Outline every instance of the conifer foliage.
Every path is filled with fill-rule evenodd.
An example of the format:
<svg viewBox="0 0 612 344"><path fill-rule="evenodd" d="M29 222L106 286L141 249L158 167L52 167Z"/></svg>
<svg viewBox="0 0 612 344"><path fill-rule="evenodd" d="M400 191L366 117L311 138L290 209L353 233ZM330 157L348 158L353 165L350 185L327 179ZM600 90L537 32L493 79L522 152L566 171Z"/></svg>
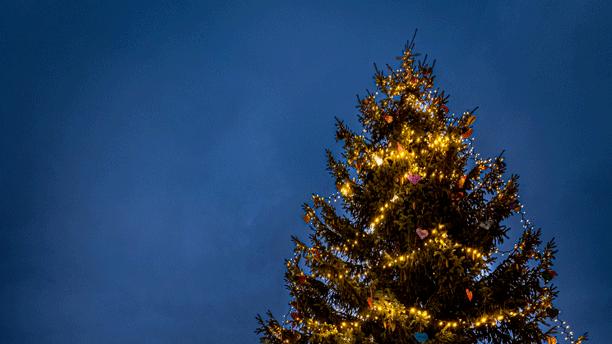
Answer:
<svg viewBox="0 0 612 344"><path fill-rule="evenodd" d="M474 110L457 115L447 108L447 96L434 85L433 65L413 52L414 44L408 43L396 67L376 68L375 77L377 91L357 100L362 131L354 132L338 119L336 136L344 148L339 158L327 150L328 166L339 192L329 197L314 195L311 204L304 204L304 221L311 227L308 243L294 237L294 256L286 262L286 284L291 296L289 315L279 321L269 311L267 317L257 316L260 327L256 330L262 343L531 343L583 342L586 336L575 337L566 324L558 319L559 312L554 303L558 292L552 282L556 274L552 267L556 251L554 242L541 243L540 232L525 217L518 195L518 179L516 175L507 176L504 157L483 158L473 150ZM507 250L501 250L510 230L505 219L518 215L523 226L518 241Z"/></svg>

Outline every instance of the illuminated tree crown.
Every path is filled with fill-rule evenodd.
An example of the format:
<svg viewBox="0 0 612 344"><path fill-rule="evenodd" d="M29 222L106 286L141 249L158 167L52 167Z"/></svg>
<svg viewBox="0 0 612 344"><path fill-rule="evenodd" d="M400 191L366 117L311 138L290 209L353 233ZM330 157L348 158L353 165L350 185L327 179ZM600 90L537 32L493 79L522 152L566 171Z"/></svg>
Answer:
<svg viewBox="0 0 612 344"><path fill-rule="evenodd" d="M519 200L517 176L505 177L506 166L503 157L484 159L474 152L472 137L475 118L474 111L456 114L447 107L447 98L434 84L433 66L413 53L414 43L409 43L403 52L399 68L375 69L376 91L358 100L359 118L363 130L358 133L352 131L341 121L337 121L336 137L344 146L340 158L327 151L328 168L336 182L338 193L327 198L314 194L311 204L304 204L304 221L311 226L308 244L294 237L294 256L286 262L286 283L291 295L290 312L286 320L278 321L268 311L268 319L258 316L261 343L557 343L557 338L580 344L586 337L574 337L566 324L557 318L559 312L553 302L558 293L551 281L555 276L552 264L556 250L552 241L542 245L539 231L526 219ZM512 249L503 251L501 247L510 229L503 221L513 215L519 216L523 225L522 234Z"/></svg>

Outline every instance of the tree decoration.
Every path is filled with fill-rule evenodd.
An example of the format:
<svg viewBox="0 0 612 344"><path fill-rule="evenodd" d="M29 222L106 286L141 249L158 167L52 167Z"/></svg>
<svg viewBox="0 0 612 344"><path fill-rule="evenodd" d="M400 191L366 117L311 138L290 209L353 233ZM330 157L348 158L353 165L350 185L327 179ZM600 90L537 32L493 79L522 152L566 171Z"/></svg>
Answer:
<svg viewBox="0 0 612 344"><path fill-rule="evenodd" d="M422 332L416 332L414 335L414 336L418 343L425 343L429 338L427 334L428 333Z"/></svg>
<svg viewBox="0 0 612 344"><path fill-rule="evenodd" d="M556 337L551 336L547 336L546 338L547 342L547 344L557 344L557 340Z"/></svg>
<svg viewBox="0 0 612 344"><path fill-rule="evenodd" d="M467 178L466 174L465 176L464 174L457 182L457 186L459 189L463 189L465 182Z"/></svg>
<svg viewBox="0 0 612 344"><path fill-rule="evenodd" d="M412 184L415 185L420 181L422 177L420 175L416 174L411 174L407 176L408 181Z"/></svg>
<svg viewBox="0 0 612 344"><path fill-rule="evenodd" d="M547 282L551 280L558 275L557 274L555 271L554 271L550 269L545 269L542 274L543 279Z"/></svg>
<svg viewBox="0 0 612 344"><path fill-rule="evenodd" d="M405 149L401 143L397 142L397 152L400 153L400 154L405 152Z"/></svg>
<svg viewBox="0 0 612 344"><path fill-rule="evenodd" d="M468 116L467 116L465 124L466 126L470 126L475 122L476 118L476 116L474 115L470 115Z"/></svg>
<svg viewBox="0 0 612 344"><path fill-rule="evenodd" d="M417 236L422 240L426 238L429 234L429 231L425 229L419 228L417 228L416 231Z"/></svg>
<svg viewBox="0 0 612 344"><path fill-rule="evenodd" d="M305 208L304 221L308 223L307 243L294 236L294 254L286 262L285 276L292 306L289 319L281 323L269 312L267 318L257 316L260 341L267 344L398 343L474 344L555 343L551 333L558 333L570 343L579 344L587 340L585 335L576 337L566 322L559 319L556 304L557 289L551 282L557 273L553 270L556 247L553 241L542 243L540 231L526 218L518 197L518 176L507 174L503 156L485 159L475 151L472 126L476 118L472 112L457 114L446 108L446 96L435 83L432 66L425 60L418 60L410 42L400 59L399 66L375 71L376 90L358 100L360 128L355 132L338 120L336 138L343 143L341 155L328 151L327 166L339 191L326 198L315 194ZM507 219L519 216L522 227L510 228ZM457 286L464 286L468 302L457 294ZM517 238L513 245L506 245L509 238ZM513 247L506 252L501 247Z"/></svg>
<svg viewBox="0 0 612 344"><path fill-rule="evenodd" d="M467 297L470 302L472 301L473 297L473 292L468 288L465 289L466 295Z"/></svg>

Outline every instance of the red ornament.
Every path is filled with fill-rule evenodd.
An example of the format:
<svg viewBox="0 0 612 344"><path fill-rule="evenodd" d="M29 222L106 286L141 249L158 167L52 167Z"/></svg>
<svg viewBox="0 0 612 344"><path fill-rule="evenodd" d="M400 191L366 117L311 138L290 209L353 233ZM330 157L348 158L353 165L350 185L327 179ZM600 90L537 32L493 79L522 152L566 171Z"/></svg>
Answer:
<svg viewBox="0 0 612 344"><path fill-rule="evenodd" d="M466 289L466 295L469 301L471 302L473 298L473 294L472 291L467 288Z"/></svg>
<svg viewBox="0 0 612 344"><path fill-rule="evenodd" d="M300 319L300 314L297 312L291 312L291 316L294 321L299 321Z"/></svg>
<svg viewBox="0 0 612 344"><path fill-rule="evenodd" d="M370 297L368 297L367 301L369 309L370 308L374 307L373 306L373 299Z"/></svg>
<svg viewBox="0 0 612 344"><path fill-rule="evenodd" d="M302 275L298 276L298 282L301 284L305 284L307 280L307 277L305 275Z"/></svg>
<svg viewBox="0 0 612 344"><path fill-rule="evenodd" d="M440 108L445 114L448 113L449 110L447 106L443 104L443 105L440 106Z"/></svg>
<svg viewBox="0 0 612 344"><path fill-rule="evenodd" d="M393 117L389 115L385 115L384 114L383 119L389 124L393 122Z"/></svg>
<svg viewBox="0 0 612 344"><path fill-rule="evenodd" d="M468 130L464 132L461 136L465 139L469 138L472 134L474 129L470 128Z"/></svg>

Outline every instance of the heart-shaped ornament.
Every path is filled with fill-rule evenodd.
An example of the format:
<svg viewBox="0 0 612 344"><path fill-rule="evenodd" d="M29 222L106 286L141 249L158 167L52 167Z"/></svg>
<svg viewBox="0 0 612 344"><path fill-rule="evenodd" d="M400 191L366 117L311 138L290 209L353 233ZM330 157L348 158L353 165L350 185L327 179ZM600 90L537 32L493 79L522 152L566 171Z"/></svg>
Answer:
<svg viewBox="0 0 612 344"><path fill-rule="evenodd" d="M420 181L422 177L420 175L416 174L410 174L412 175L408 175L407 179L411 184L415 185Z"/></svg>
<svg viewBox="0 0 612 344"><path fill-rule="evenodd" d="M429 235L429 231L425 229L419 228L416 229L416 233L422 241L424 239Z"/></svg>
<svg viewBox="0 0 612 344"><path fill-rule="evenodd" d="M420 343L423 343L427 341L428 340L428 336L427 333L423 332L418 332L414 334L415 339Z"/></svg>
<svg viewBox="0 0 612 344"><path fill-rule="evenodd" d="M471 302L473 298L473 292L467 288L466 289L466 295L469 301Z"/></svg>

